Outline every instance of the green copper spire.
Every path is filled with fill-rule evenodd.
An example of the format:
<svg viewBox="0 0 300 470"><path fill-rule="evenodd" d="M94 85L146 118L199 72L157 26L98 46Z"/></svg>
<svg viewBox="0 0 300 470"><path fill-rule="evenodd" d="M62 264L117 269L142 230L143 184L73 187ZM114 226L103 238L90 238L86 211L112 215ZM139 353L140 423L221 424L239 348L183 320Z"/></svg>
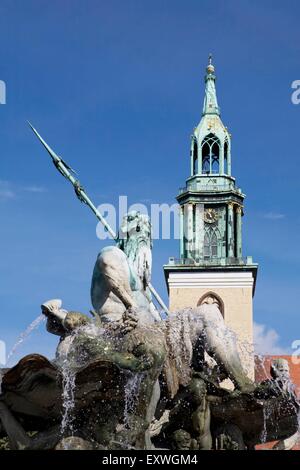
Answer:
<svg viewBox="0 0 300 470"><path fill-rule="evenodd" d="M191 161L191 177L202 175L208 176L212 174L222 176L224 175L231 176L231 137L227 129L221 121L220 112L217 100L215 85L215 71L210 54L208 64L206 68L205 85L205 93L203 111L201 119L196 128L194 128L191 140L191 149L190 153ZM220 179L218 184L222 185L223 183Z"/></svg>
<svg viewBox="0 0 300 470"><path fill-rule="evenodd" d="M212 63L212 56L210 53L209 58L209 62L206 68L205 83L206 84L205 89L205 93L203 109L203 115L209 114L220 115L220 111L218 105L216 92L215 83L216 77L214 73L215 71L214 67Z"/></svg>

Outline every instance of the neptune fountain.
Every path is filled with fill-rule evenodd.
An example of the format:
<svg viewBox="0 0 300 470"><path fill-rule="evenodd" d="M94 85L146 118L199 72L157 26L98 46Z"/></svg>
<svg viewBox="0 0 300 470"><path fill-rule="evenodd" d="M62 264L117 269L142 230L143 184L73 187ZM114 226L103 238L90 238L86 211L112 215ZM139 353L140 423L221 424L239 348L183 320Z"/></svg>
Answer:
<svg viewBox="0 0 300 470"><path fill-rule="evenodd" d="M163 318L153 303L153 296L164 305L151 284L152 253L151 224L148 217L133 210L124 216L118 235L111 233L117 244L103 248L96 260L91 283L91 301L94 309L88 314L63 309L61 299L46 300L41 307L48 332L59 337L55 360L51 361L39 354L28 355L12 368L1 370L0 419L0 435L2 446L12 449L92 449L96 450L149 449L208 450L213 449L253 449L259 443L278 440L277 448L290 448L298 437L299 406L284 361L272 365L272 379L259 384L252 383L244 371L234 336L227 327L217 304L212 303L172 313ZM53 152L34 130L50 154L58 170L71 181L80 200L90 206L98 218L102 218L65 162ZM222 386L224 379L230 379L233 385L232 391Z"/></svg>
<svg viewBox="0 0 300 470"><path fill-rule="evenodd" d="M274 440L287 440L298 433L298 403L282 364L273 367L273 379L255 386L243 370L233 335L227 328L216 304L206 304L174 313L162 320L153 303L147 286L151 275L151 229L148 217L133 211L124 217L120 232L123 237L117 245L104 248L97 258L92 279L91 298L94 309L90 315L63 310L61 300L55 299L43 303L42 312L46 319L47 331L60 337L55 359L51 361L38 354L27 355L15 367L3 371L0 405L1 435L8 436L11 449L200 449L251 449L260 442ZM234 385L234 391L223 388L221 382L229 377ZM213 365L207 358L214 358Z"/></svg>

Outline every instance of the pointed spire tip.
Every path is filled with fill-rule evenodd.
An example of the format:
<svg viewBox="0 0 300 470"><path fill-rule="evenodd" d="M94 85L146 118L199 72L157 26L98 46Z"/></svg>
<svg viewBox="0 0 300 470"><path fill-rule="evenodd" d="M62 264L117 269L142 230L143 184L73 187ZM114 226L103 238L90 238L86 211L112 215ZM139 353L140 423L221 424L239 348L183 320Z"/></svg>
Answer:
<svg viewBox="0 0 300 470"><path fill-rule="evenodd" d="M215 70L214 67L214 65L212 63L212 55L210 52L208 59L208 64L206 70L208 74L213 74Z"/></svg>

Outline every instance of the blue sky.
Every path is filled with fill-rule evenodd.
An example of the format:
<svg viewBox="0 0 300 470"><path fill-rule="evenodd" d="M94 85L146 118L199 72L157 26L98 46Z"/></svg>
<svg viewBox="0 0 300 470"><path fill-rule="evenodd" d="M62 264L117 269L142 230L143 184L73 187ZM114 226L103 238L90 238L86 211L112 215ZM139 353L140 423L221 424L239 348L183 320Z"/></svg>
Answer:
<svg viewBox="0 0 300 470"><path fill-rule="evenodd" d="M2 0L0 4L0 77L7 85L7 105L0 105L0 241L1 251L0 274L1 339L6 341L9 351L18 336L39 313L41 303L50 298L61 297L66 307L87 312L90 308L89 287L96 254L106 243L96 238L96 221L88 209L80 205L67 182L60 177L50 163L48 157L26 124L28 118L53 148L76 168L86 189L97 204L107 202L116 203L119 195L127 195L129 202L173 203L179 187L183 186L189 173L189 140L192 129L200 120L204 89L203 79L208 53L213 53L217 76L217 91L223 121L232 133L233 174L247 196L244 221L244 255L251 255L260 264L254 308L255 322L265 326L266 340L270 339L272 351L287 350L294 339L300 338L299 317L300 254L299 249L300 216L299 211L299 139L300 107L291 103L291 83L299 78L300 37L299 24L300 5L298 1L218 0L152 1L136 0L84 1ZM154 243L153 285L167 298L162 268L169 256L178 255L178 240L163 240ZM42 326L19 351L15 358L31 351L53 355L57 339L45 333Z"/></svg>

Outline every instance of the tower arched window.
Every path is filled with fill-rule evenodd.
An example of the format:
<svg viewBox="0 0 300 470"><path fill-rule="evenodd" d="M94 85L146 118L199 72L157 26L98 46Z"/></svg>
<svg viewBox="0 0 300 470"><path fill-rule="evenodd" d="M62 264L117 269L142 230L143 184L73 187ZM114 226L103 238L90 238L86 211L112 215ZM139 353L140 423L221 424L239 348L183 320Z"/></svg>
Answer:
<svg viewBox="0 0 300 470"><path fill-rule="evenodd" d="M208 134L204 139L201 146L202 150L202 174L208 174L215 173L215 174L219 173L220 141L214 134Z"/></svg>
<svg viewBox="0 0 300 470"><path fill-rule="evenodd" d="M205 259L209 259L210 257L210 239L209 234L210 233L206 232L204 238L204 257Z"/></svg>
<svg viewBox="0 0 300 470"><path fill-rule="evenodd" d="M198 300L197 306L205 305L206 304L211 305L213 304L217 306L219 310L223 317L225 312L224 303L220 296L215 293L215 292L210 291L206 293Z"/></svg>
<svg viewBox="0 0 300 470"><path fill-rule="evenodd" d="M229 142L225 141L224 148L224 173L227 174L228 174L228 143Z"/></svg>
<svg viewBox="0 0 300 470"><path fill-rule="evenodd" d="M204 145L202 145L202 174L209 174L210 172L210 148L208 144L209 143L204 143Z"/></svg>
<svg viewBox="0 0 300 470"><path fill-rule="evenodd" d="M198 147L196 139L194 139L193 142L193 175L196 175L198 172Z"/></svg>
<svg viewBox="0 0 300 470"><path fill-rule="evenodd" d="M216 258L218 258L218 250L220 235L219 230L216 228L210 227L205 230L204 239L204 259L208 260Z"/></svg>
<svg viewBox="0 0 300 470"><path fill-rule="evenodd" d="M211 257L216 258L218 254L218 239L216 233L217 232L213 232L211 236L210 244L211 248Z"/></svg>

